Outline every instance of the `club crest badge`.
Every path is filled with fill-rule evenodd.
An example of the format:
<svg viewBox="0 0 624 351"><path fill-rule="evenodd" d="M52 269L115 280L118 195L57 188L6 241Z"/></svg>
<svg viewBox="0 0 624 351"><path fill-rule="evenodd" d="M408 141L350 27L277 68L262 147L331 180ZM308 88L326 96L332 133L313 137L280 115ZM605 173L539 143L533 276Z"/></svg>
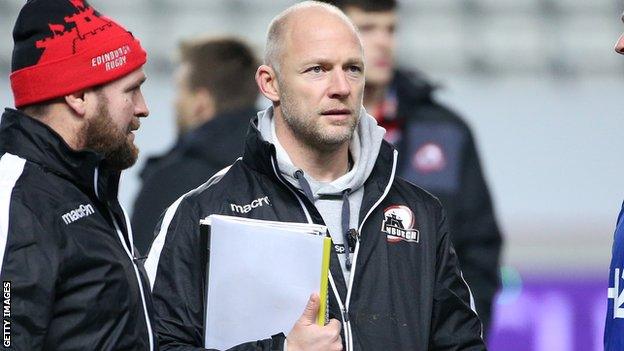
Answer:
<svg viewBox="0 0 624 351"><path fill-rule="evenodd" d="M407 206L401 205L388 206L384 211L384 219L382 223L381 231L387 235L387 241L391 243L396 243L400 241L412 242L419 243L419 231L415 227L416 223L414 214Z"/></svg>

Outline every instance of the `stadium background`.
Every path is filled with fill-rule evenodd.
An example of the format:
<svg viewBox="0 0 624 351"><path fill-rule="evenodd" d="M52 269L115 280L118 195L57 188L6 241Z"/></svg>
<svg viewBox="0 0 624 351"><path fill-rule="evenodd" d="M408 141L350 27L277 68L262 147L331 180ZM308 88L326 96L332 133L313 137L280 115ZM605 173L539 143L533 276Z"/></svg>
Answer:
<svg viewBox="0 0 624 351"><path fill-rule="evenodd" d="M607 282L613 228L624 194L624 164L620 155L624 152L624 118L624 59L613 52L613 44L624 28L620 19L624 2L611 0L408 0L401 2L398 61L403 66L420 68L442 86L438 96L464 115L473 128L505 238L502 273L506 287L498 297L490 347L493 351L602 350L602 331L606 306ZM260 53L267 24L273 16L294 1L234 0L91 0L92 5L131 29L142 41L150 54L146 70L149 78L144 90L151 112L150 118L144 121L136 140L142 151L139 164L124 174L120 198L129 211L139 184L137 174L146 156L166 150L174 140L172 73L177 42L182 37L200 34L235 34L248 40ZM12 46L12 27L23 0L0 0L0 102L7 107L13 103L8 80Z"/></svg>

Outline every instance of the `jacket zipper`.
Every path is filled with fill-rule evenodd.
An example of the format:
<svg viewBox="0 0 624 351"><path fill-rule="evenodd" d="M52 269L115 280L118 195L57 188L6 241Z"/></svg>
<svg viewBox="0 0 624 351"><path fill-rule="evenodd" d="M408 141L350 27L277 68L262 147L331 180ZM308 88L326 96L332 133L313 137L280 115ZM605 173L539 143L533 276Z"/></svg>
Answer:
<svg viewBox="0 0 624 351"><path fill-rule="evenodd" d="M398 150L393 150L393 164L390 179L382 195L369 210L359 226L353 260L347 292L346 302L343 304L334 282L331 272L329 272L329 280L340 310L343 322L343 327L345 338L346 351L354 350L351 325L349 315L349 306L352 290L353 282L357 265L357 261L360 245L360 234L366 221L388 194L395 177L398 153ZM274 172L279 180L295 195L309 223L313 223L310 215L305 205L297 193L290 188L281 178L276 168L273 154L271 159Z"/></svg>
<svg viewBox="0 0 624 351"><path fill-rule="evenodd" d="M354 253L352 269L347 290L347 294L344 311L348 319L348 313L352 291L353 283L357 266L357 260L360 247L360 239L363 227L366 221L372 213L380 204L385 198L389 192L394 180L395 176L398 154L397 150L393 150L393 162L391 174L389 181L383 193L367 213L360 224L358 231L356 245ZM347 344L347 350L354 350L351 326L350 322L347 323L349 337Z"/></svg>
<svg viewBox="0 0 624 351"><path fill-rule="evenodd" d="M297 192L292 189L281 177L277 169L276 164L273 154L271 158L273 170L276 176L281 183L294 195L302 209L307 220L309 224L314 224L310 215L305 205ZM348 322L348 317L345 318L346 314L346 309L343 305L339 294L334 281L331 271L328 274L328 278L333 292L340 309L342 317L342 327L345 332L345 338L347 338ZM348 346L345 351L349 350Z"/></svg>
<svg viewBox="0 0 624 351"><path fill-rule="evenodd" d="M144 315L146 322L149 341L149 350L153 351L154 347L153 332L151 326L151 320L150 320L144 291L138 268L136 262L133 257L133 246L130 251L126 244L120 227L114 215L107 204L106 207L112 220L119 239L124 250L130 259L133 267L139 288ZM122 209L129 234L130 242L132 242L132 230L126 214L122 207ZM94 179L94 183L96 196L99 198L98 190L97 186L98 182L98 173L99 167L95 169Z"/></svg>

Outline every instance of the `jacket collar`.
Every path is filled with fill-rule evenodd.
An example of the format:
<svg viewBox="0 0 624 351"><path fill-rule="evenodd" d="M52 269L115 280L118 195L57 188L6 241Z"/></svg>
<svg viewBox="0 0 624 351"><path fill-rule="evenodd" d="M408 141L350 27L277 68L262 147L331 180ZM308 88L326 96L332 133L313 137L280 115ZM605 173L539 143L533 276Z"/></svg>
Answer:
<svg viewBox="0 0 624 351"><path fill-rule="evenodd" d="M258 116L254 116L250 121L247 135L245 141L245 146L243 156L243 163L261 173L275 177L277 177L276 170L274 170L273 165L275 160L276 150L274 145L264 139L258 128Z"/></svg>
<svg viewBox="0 0 624 351"><path fill-rule="evenodd" d="M104 194L116 199L120 172L108 170L102 166L103 155L90 150L77 151L70 148L65 142L60 135L45 124L27 115L21 111L7 108L2 116L2 120L0 124L0 153L7 152L26 159L39 165L47 170L71 181L85 191L101 199Z"/></svg>
<svg viewBox="0 0 624 351"><path fill-rule="evenodd" d="M258 117L256 116L250 122L249 130L246 139L245 150L243 156L243 163L259 172L276 178L279 171L277 168L277 163L275 159L276 151L275 146L271 143L265 140L258 129ZM369 185L372 183L378 184L372 188L378 189L382 192L392 175L394 159L394 147L386 141L382 141L379 153L372 171L364 185L368 188L372 190Z"/></svg>

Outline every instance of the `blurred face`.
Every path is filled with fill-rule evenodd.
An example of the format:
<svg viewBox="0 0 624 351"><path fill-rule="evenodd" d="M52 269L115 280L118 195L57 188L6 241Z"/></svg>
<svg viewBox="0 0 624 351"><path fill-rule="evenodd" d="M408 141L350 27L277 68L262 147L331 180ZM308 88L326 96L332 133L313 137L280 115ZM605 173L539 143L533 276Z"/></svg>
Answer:
<svg viewBox="0 0 624 351"><path fill-rule="evenodd" d="M368 84L385 86L389 84L393 75L395 48L396 48L395 37L395 30L397 19L395 11L373 12L366 12L360 9L353 7L347 7L345 12L359 29L363 44L366 66L366 80Z"/></svg>
<svg viewBox="0 0 624 351"><path fill-rule="evenodd" d="M131 166L136 162L138 155L138 149L134 142L134 131L138 130L140 126L139 118L148 116L149 112L141 91L141 86L146 78L143 70L139 69L123 77L105 85L93 91L95 101L90 109L84 134L86 148L94 150L103 154L109 167L116 170L122 170Z"/></svg>
<svg viewBox="0 0 624 351"><path fill-rule="evenodd" d="M196 123L195 121L197 117L195 114L195 93L191 88L189 82L190 67L187 63L183 63L178 68L175 73L176 95L174 105L175 103L176 122L178 134L182 134L193 128Z"/></svg>
<svg viewBox="0 0 624 351"><path fill-rule="evenodd" d="M623 54L624 56L624 34L622 34L616 43L615 47L615 51L620 54ZM621 18L622 22L624 22L624 13Z"/></svg>
<svg viewBox="0 0 624 351"><path fill-rule="evenodd" d="M364 67L362 49L356 33L346 23L334 16L324 12L320 14L311 14L292 20L289 26L278 77L279 95L279 107L285 123L295 136L306 144L318 149L333 149L349 141L358 122L362 102L364 86Z"/></svg>

